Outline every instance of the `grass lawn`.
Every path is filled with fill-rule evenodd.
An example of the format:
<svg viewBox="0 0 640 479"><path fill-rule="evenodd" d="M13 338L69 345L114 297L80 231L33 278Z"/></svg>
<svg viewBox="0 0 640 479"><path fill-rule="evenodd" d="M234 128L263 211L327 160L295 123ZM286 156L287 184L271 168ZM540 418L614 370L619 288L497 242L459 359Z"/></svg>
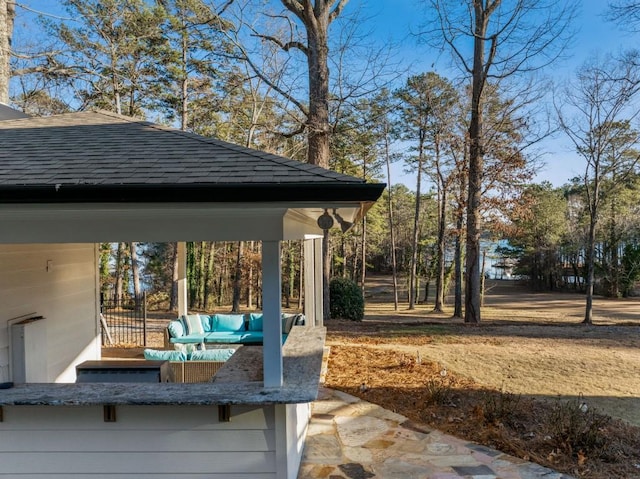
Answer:
<svg viewBox="0 0 640 479"><path fill-rule="evenodd" d="M419 305L410 312L405 302L394 311L389 278L371 278L367 286L367 309L363 322L328 321L328 344L331 348L327 386L340 389L452 434L482 443L578 477L593 478L640 478L640 298L617 300L595 298L594 326L583 326L584 296L565 293L530 293L514 282L500 281L488 282L481 326L469 326L451 318L451 312L432 313L432 304Z"/></svg>

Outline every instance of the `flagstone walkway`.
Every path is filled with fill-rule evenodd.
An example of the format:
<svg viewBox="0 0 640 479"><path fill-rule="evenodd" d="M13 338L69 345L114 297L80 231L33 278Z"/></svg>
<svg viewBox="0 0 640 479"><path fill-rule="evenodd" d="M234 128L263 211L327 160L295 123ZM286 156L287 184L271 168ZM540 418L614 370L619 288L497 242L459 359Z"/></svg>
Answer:
<svg viewBox="0 0 640 479"><path fill-rule="evenodd" d="M549 469L443 433L413 424L405 417L341 392L321 387L318 400L313 403L312 415L298 479L367 479L371 478L388 479L573 479L572 477Z"/></svg>

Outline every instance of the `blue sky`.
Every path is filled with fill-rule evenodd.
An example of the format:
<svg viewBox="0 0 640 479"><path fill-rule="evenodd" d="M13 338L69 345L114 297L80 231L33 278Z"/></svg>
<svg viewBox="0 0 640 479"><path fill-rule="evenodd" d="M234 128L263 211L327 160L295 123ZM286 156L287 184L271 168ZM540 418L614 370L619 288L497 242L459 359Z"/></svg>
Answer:
<svg viewBox="0 0 640 479"><path fill-rule="evenodd" d="M575 28L577 32L572 48L566 53L566 59L555 65L550 73L556 82L561 83L567 80L581 64L594 54L604 55L617 52L622 49L635 47L638 42L638 37L622 31L618 26L607 21L602 16L607 7L608 0L581 0L582 9L577 14ZM414 38L406 34L416 30L425 17L424 12L415 6L420 2L409 0L375 0L368 2L372 11L379 10L380 14L372 19L375 24L375 31L380 33L381 37L389 35L398 40L404 39L402 51L416 72L430 70L434 61L436 71L442 73L449 61L448 57L434 58L429 52L426 46L417 44ZM534 182L550 181L555 187L567 183L569 179L583 173L584 165L583 160L578 157L563 135L559 134L539 145L544 152L542 158L545 165L539 169ZM395 165L392 181L405 183L409 187L414 187L415 180L413 175L403 175L401 165Z"/></svg>
<svg viewBox="0 0 640 479"><path fill-rule="evenodd" d="M446 54L437 59L427 46L418 44L411 33L416 31L425 18L424 3L417 0L350 0L344 14L361 7L372 35L382 43L390 39L401 45L397 53L410 65L413 74L434 69L445 76L449 59ZM590 56L596 53L603 55L616 52L623 48L632 47L638 40L638 35L634 36L622 31L618 26L606 21L602 16L608 0L581 0L582 8L577 14L577 21L575 27L578 31L573 47L567 54L567 58L553 68L554 81L563 82ZM541 146L546 153L542 156L546 166L538 172L535 182L549 181L556 186L560 186L583 171L583 162L576 155L563 137L559 135L555 138L544 142ZM59 2L55 0L21 0L22 3L43 11L60 13ZM415 181L413 175L404 175L400 165L395 165L392 181L405 183L408 187L413 188ZM16 25L16 30L22 26Z"/></svg>

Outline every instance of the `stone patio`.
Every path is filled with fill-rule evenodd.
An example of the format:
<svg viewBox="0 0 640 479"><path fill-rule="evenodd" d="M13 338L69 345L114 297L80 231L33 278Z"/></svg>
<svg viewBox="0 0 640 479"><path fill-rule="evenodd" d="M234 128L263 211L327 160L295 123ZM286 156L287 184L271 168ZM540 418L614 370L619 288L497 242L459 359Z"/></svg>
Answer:
<svg viewBox="0 0 640 479"><path fill-rule="evenodd" d="M392 479L575 479L570 476L502 453L486 447L456 438L411 422L405 417L341 392L321 387L318 400L313 404L313 415L308 429L307 440L298 479L367 479L371 478Z"/></svg>

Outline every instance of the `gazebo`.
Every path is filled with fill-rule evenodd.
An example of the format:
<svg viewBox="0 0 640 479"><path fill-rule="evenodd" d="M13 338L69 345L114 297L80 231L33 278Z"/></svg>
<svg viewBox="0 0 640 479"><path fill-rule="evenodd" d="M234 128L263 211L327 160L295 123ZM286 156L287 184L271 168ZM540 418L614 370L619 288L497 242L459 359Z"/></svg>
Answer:
<svg viewBox="0 0 640 479"><path fill-rule="evenodd" d="M317 393L323 342L320 260L322 231L317 220L335 214L346 226L357 221L380 196L385 185L372 183L286 158L103 111L90 111L39 118L22 118L0 121L0 386L0 476L22 473L32 477L101 477L128 477L167 474L171 477L296 478L311 403ZM100 359L98 244L102 242L169 242L261 240L262 244L264 337L261 380L203 384L75 384L75 365L89 359ZM305 241L305 314L308 325L281 345L281 300L280 241L299 238ZM13 328L26 317L42 317L32 334L24 327L25 342L18 349ZM16 364L28 371L26 384L13 382ZM180 301L181 312L186 312L186 287L183 260ZM211 414L211 407L230 408L230 416Z"/></svg>

